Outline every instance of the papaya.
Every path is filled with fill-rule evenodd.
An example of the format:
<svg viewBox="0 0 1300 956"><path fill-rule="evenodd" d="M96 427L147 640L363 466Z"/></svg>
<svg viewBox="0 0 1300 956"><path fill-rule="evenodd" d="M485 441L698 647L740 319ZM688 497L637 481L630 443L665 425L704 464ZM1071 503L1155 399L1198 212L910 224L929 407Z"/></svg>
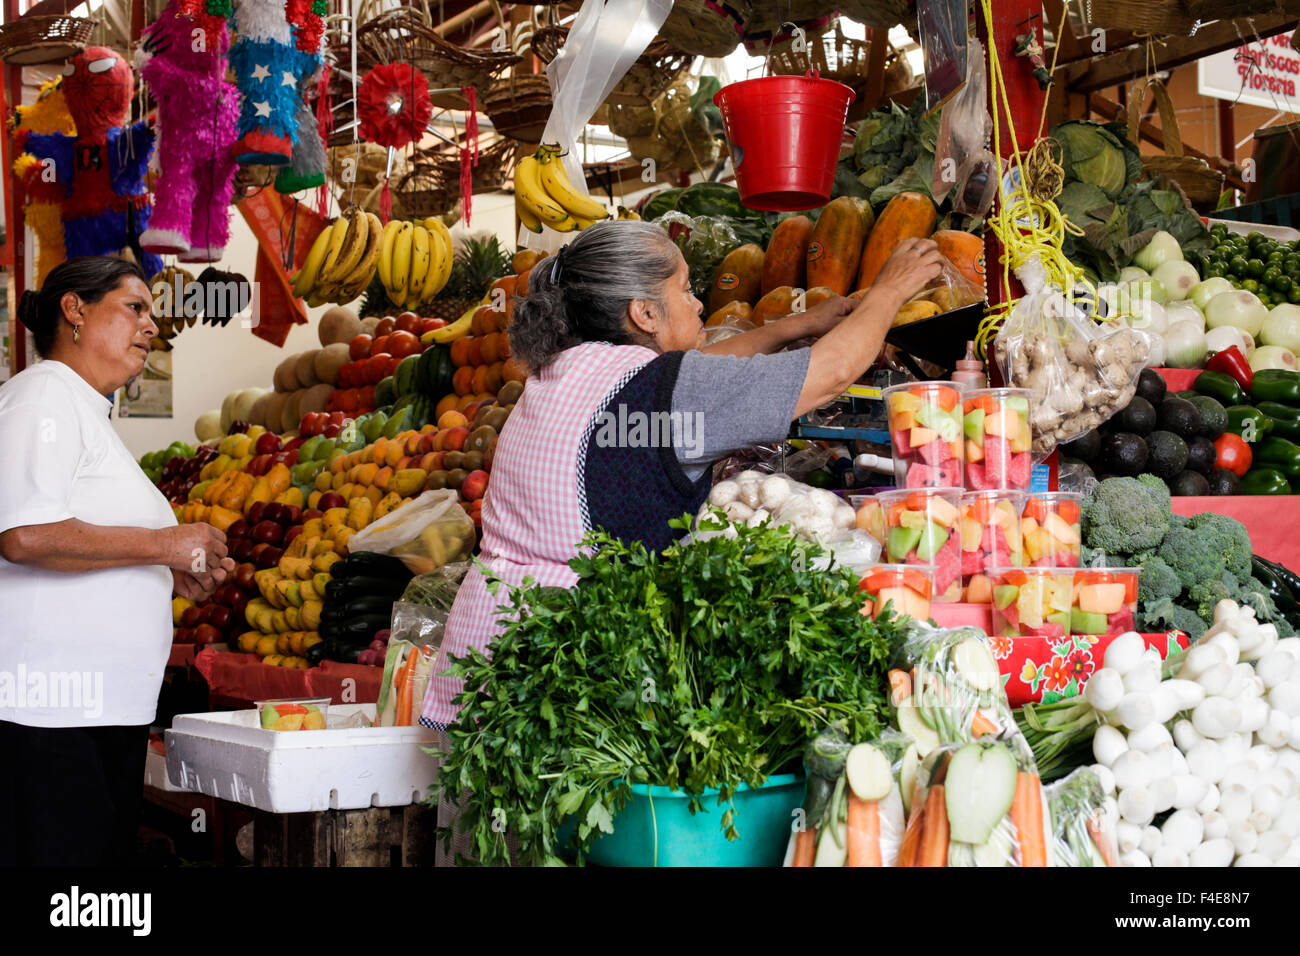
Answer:
<svg viewBox="0 0 1300 956"><path fill-rule="evenodd" d="M891 323L891 327L898 327L938 315L941 311L938 305L925 299L918 299L906 303L897 313Z"/></svg>
<svg viewBox="0 0 1300 956"><path fill-rule="evenodd" d="M833 289L823 286L819 286L810 289L805 293L803 307L805 311L825 301L838 295Z"/></svg>
<svg viewBox="0 0 1300 956"><path fill-rule="evenodd" d="M750 320L757 326L761 326L770 321L784 317L791 312L796 291L793 287L783 286L775 289L763 296L754 307Z"/></svg>
<svg viewBox="0 0 1300 956"><path fill-rule="evenodd" d="M741 320L750 321L753 313L753 308L749 303L733 301L714 312L705 323L705 327L712 327L727 324L734 320Z"/></svg>
<svg viewBox="0 0 1300 956"><path fill-rule="evenodd" d="M903 240L909 238L928 238L933 233L937 218L935 206L930 199L916 192L902 192L891 199L882 212L862 250L855 288L861 289L871 287L884 264Z"/></svg>
<svg viewBox="0 0 1300 956"><path fill-rule="evenodd" d="M752 304L759 299L764 259L763 250L756 244L750 243L738 247L727 254L720 265L711 286L708 307L711 314L732 301L739 301Z"/></svg>
<svg viewBox="0 0 1300 956"><path fill-rule="evenodd" d="M761 293L765 295L780 286L805 287L807 249L815 228L812 220L801 215L784 220L776 228L765 252L761 281Z"/></svg>
<svg viewBox="0 0 1300 956"><path fill-rule="evenodd" d="M811 286L826 286L839 295L844 295L854 288L853 282L865 240L872 229L872 215L869 203L849 197L841 197L832 201L822 210L809 242L806 254L806 282Z"/></svg>
<svg viewBox="0 0 1300 956"><path fill-rule="evenodd" d="M983 290L985 278L985 263L984 242L982 238L963 231L953 230L941 230L934 233L932 237L937 244L940 252L958 271L962 276L975 285L977 289Z"/></svg>

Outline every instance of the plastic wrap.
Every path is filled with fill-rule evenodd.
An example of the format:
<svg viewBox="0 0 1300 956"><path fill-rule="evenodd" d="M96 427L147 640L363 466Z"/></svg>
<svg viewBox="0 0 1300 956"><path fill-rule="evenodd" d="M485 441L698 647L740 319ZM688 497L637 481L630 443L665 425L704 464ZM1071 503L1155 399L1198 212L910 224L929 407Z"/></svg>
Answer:
<svg viewBox="0 0 1300 956"><path fill-rule="evenodd" d="M852 506L827 490L814 488L780 474L766 475L757 471L747 470L714 485L697 518L697 537L726 532L717 527L716 509L720 509L726 522L756 526L770 519L777 525L789 525L796 535L814 543L825 545L846 541L863 534L855 528L855 513ZM712 518L715 527L709 528L705 518Z"/></svg>
<svg viewBox="0 0 1300 956"><path fill-rule="evenodd" d="M428 682L433 670L436 647L418 644L403 640L390 640L376 707L377 714L374 726L414 726L418 719Z"/></svg>
<svg viewBox="0 0 1300 956"><path fill-rule="evenodd" d="M1057 444L1069 441L1102 424L1131 401L1150 349L1146 334L1124 327L1110 327L1093 322L1054 286L1045 285L1041 263L1036 259L1015 271L1027 290L999 330L994 343L994 356L1008 386L1027 389L1032 393L1033 454L1040 460L1050 454Z"/></svg>
<svg viewBox="0 0 1300 956"><path fill-rule="evenodd" d="M969 171L972 159L982 154L992 132L992 120L987 107L988 97L986 60L983 44L977 39L969 38L966 60L967 67L965 84L944 107L936 145L931 191L935 202L940 203L956 185L958 200L965 194L969 176L960 175ZM969 215L980 217L986 214L991 203L991 195L987 204L977 211L958 209Z"/></svg>
<svg viewBox="0 0 1300 956"><path fill-rule="evenodd" d="M469 561L461 561L444 565L428 573L414 576L403 591L400 600L410 604L422 605L449 611L461 584L471 565Z"/></svg>
<svg viewBox="0 0 1300 956"><path fill-rule="evenodd" d="M368 551L398 557L414 574L426 574L446 564L468 558L476 544L476 534L473 522L460 506L457 492L453 488L427 491L356 533L349 541L350 551Z"/></svg>
<svg viewBox="0 0 1300 956"><path fill-rule="evenodd" d="M1106 798L1102 783L1095 772L1089 767L1080 767L1067 776L1044 788L1052 823L1052 845L1053 865L1075 867L1117 866L1119 857L1116 834L1118 808L1114 801Z"/></svg>

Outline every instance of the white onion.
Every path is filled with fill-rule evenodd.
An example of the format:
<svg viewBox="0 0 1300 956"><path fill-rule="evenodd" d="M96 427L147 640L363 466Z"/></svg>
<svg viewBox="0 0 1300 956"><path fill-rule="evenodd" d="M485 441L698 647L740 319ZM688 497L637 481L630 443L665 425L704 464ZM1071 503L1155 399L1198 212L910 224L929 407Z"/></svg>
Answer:
<svg viewBox="0 0 1300 956"><path fill-rule="evenodd" d="M1191 851L1190 858L1190 865L1194 867L1229 867L1233 860L1233 846L1228 840L1221 838L1208 840Z"/></svg>

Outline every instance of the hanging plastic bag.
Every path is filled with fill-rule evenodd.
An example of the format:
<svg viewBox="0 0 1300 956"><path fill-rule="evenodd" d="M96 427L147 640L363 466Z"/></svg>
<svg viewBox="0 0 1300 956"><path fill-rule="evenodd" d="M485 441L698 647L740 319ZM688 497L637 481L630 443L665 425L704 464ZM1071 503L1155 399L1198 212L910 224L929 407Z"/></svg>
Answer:
<svg viewBox="0 0 1300 956"><path fill-rule="evenodd" d="M376 707L377 714L374 726L412 726L416 724L433 667L436 648L425 645L417 645L407 641L390 641Z"/></svg>
<svg viewBox="0 0 1300 956"><path fill-rule="evenodd" d="M894 318L891 327L896 327L931 318L937 315L979 303L984 300L984 290L975 285L954 266L945 260L940 275L904 304Z"/></svg>
<svg viewBox="0 0 1300 956"><path fill-rule="evenodd" d="M1085 867L1118 866L1118 848L1116 836L1118 809L1113 798L1107 798L1100 779L1090 767L1082 767L1045 788L1052 823L1053 863L1057 866Z"/></svg>
<svg viewBox="0 0 1300 956"><path fill-rule="evenodd" d="M957 196L962 197L964 190L963 170L968 176L973 166L968 160L984 151L992 130L992 120L987 108L988 90L986 61L984 47L978 39L968 39L966 80L961 90L944 106L935 151L935 159L931 190L935 203L941 203L954 186L958 186ZM970 215L983 216L989 208L987 204L982 212L966 212Z"/></svg>
<svg viewBox="0 0 1300 956"><path fill-rule="evenodd" d="M469 558L477 541L473 522L460 506L457 492L452 489L428 490L350 537L349 546L350 551L368 551L398 557L414 574L425 574L448 563Z"/></svg>
<svg viewBox="0 0 1300 956"><path fill-rule="evenodd" d="M400 599L403 602L449 611L461 584L471 565L468 560L443 565L431 572L414 576L407 585Z"/></svg>
<svg viewBox="0 0 1300 956"><path fill-rule="evenodd" d="M1047 284L1042 263L1036 257L1014 271L1026 290L996 335L993 352L1007 386L1031 390L1033 453L1038 461L1048 456L1057 446L1099 426L1127 405L1135 393L1139 373L1146 364L1151 344L1145 333L1110 323L1094 323L1055 286Z"/></svg>

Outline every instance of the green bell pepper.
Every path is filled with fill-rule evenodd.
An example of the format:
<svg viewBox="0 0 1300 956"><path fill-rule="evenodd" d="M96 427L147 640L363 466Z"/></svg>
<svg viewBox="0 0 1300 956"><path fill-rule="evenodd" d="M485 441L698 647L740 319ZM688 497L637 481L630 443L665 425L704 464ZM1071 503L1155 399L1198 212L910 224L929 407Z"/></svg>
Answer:
<svg viewBox="0 0 1300 956"><path fill-rule="evenodd" d="M1280 471L1290 480L1300 479L1300 444L1273 435L1255 443L1252 448L1254 463L1267 468L1274 468Z"/></svg>
<svg viewBox="0 0 1300 956"><path fill-rule="evenodd" d="M1257 402L1280 402L1292 405L1300 405L1300 372L1284 369L1265 369L1256 373L1251 391L1251 397Z"/></svg>
<svg viewBox="0 0 1300 956"><path fill-rule="evenodd" d="M1281 437L1300 442L1300 407L1295 407L1276 402L1262 402L1255 408L1272 422L1272 432Z"/></svg>
<svg viewBox="0 0 1300 956"><path fill-rule="evenodd" d="M1206 370L1200 373L1193 383L1193 388L1196 393L1213 397L1226 407L1247 404L1249 397L1238 382L1226 373Z"/></svg>
<svg viewBox="0 0 1300 956"><path fill-rule="evenodd" d="M1226 409L1228 417L1228 431L1241 436L1248 427L1253 429L1254 434L1248 441L1257 441L1269 435L1275 429L1275 423L1273 419L1260 410L1248 405L1233 405Z"/></svg>
<svg viewBox="0 0 1300 956"><path fill-rule="evenodd" d="M1245 495L1291 495L1291 487L1285 476L1279 471L1273 468L1252 468L1241 481L1241 493Z"/></svg>

